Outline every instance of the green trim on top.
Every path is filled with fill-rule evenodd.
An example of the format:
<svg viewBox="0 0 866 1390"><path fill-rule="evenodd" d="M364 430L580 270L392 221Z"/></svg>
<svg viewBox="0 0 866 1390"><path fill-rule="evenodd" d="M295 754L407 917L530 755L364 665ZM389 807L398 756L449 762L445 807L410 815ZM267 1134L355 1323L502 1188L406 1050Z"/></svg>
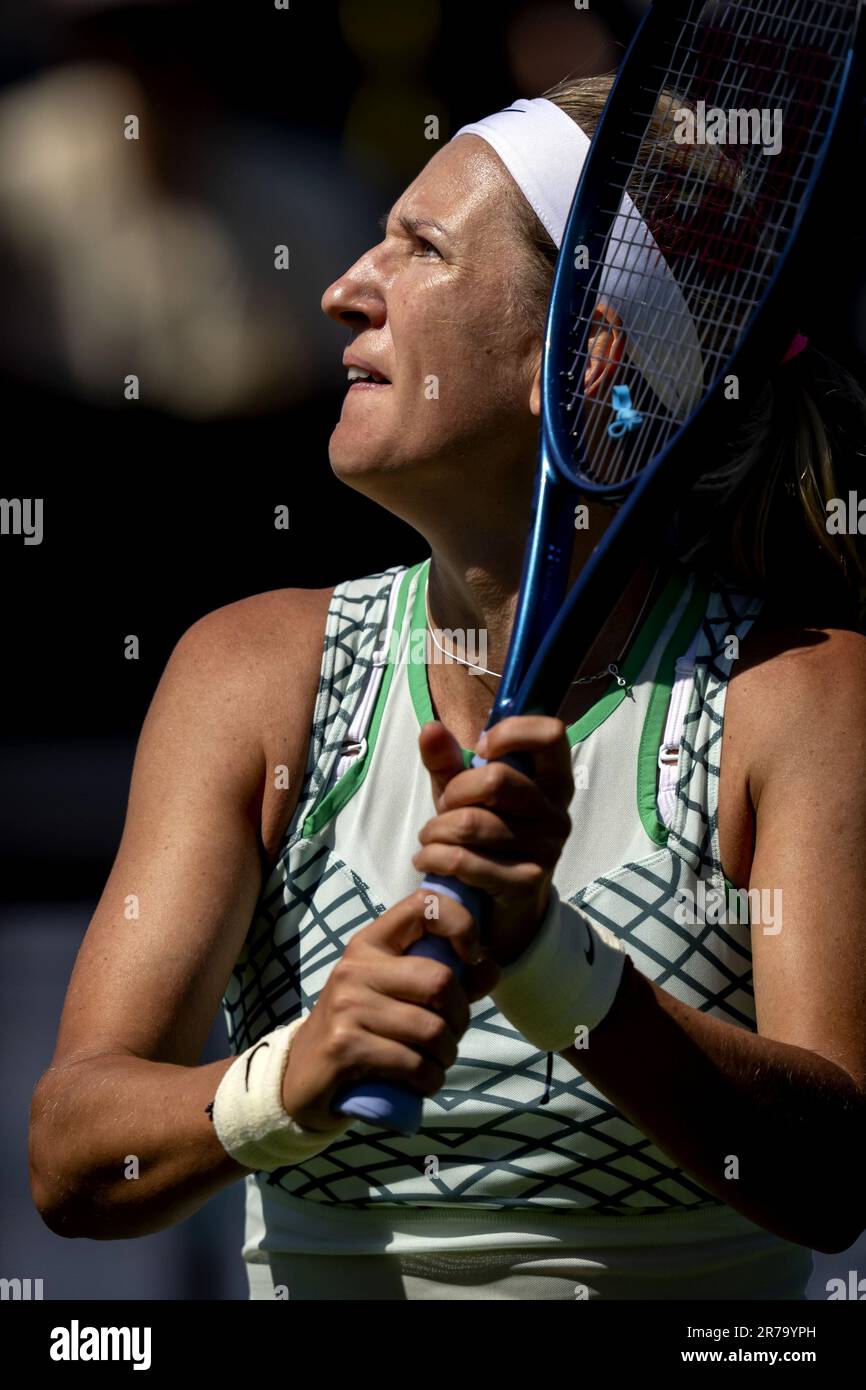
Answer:
<svg viewBox="0 0 866 1390"><path fill-rule="evenodd" d="M387 696L393 677L396 663L395 658L400 646L399 638L406 608L411 581L425 562L421 562L406 571L401 582L401 588L396 607L393 630L398 640L392 640L386 667L367 735L367 747L364 757L356 760L307 817L303 825L302 836L307 838L320 832L324 827L348 802L362 784L368 772L384 713Z"/></svg>
<svg viewBox="0 0 866 1390"><path fill-rule="evenodd" d="M428 683L426 663L415 659L417 652L427 648L426 635L422 644L418 642L416 634L427 633L426 606L426 586L429 573L430 560L423 562L425 573L418 578L410 621L408 675L408 682L411 699L420 728L435 719ZM473 751L461 748L464 766L469 768L473 755Z"/></svg>
<svg viewBox="0 0 866 1390"><path fill-rule="evenodd" d="M694 633L706 610L710 594L709 588L697 579L694 590L661 659L651 695L640 742L637 765L637 807L642 824L649 838L659 845L667 845L669 830L659 819L657 805L658 755L673 687L676 660L688 647Z"/></svg>
<svg viewBox="0 0 866 1390"><path fill-rule="evenodd" d="M622 666L621 675L625 681L625 687L612 680L605 693L579 720L568 728L567 732L570 748L584 740L607 720L623 701L645 665L671 613L682 597L687 581L683 574L675 572L668 581L663 591L652 608Z"/></svg>
<svg viewBox="0 0 866 1390"><path fill-rule="evenodd" d="M607 720L627 696L628 688L635 682L651 653L671 613L683 595L687 581L683 574L674 572L650 612L623 664L621 671L627 686L621 687L612 679L606 691L590 709L566 730L570 748L584 740ZM411 698L420 725L430 722L434 717L427 676L426 666L419 662L410 661L408 675ZM425 574L419 577L410 622L410 640L414 643L415 633L426 629L425 595L429 564L427 560ZM469 767L473 754L471 750L461 749L465 765Z"/></svg>

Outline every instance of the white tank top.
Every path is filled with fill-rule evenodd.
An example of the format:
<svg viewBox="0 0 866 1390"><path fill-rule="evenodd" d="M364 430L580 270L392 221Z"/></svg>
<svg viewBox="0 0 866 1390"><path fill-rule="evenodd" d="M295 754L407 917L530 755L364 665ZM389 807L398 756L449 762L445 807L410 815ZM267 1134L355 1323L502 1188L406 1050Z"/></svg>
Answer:
<svg viewBox="0 0 866 1390"><path fill-rule="evenodd" d="M798 1297L809 1276L811 1252L768 1233L701 1188L559 1055L539 1053L516 1032L488 998L477 1002L442 1092L424 1102L423 1126L417 1136L396 1136L359 1121L323 1153L300 1165L248 1178L246 1259L265 1263L271 1254L399 1254L546 1246L579 1248L591 1264L612 1260L611 1277L648 1264L640 1251L670 1246L670 1277L684 1281L727 1268L725 1297ZM675 573L647 617L622 666L626 689L612 685L569 731L575 780L571 833L553 877L560 894L621 937L636 967L686 1003L746 1029L756 1029L748 922L682 924L678 906L700 881L725 886L718 845L718 775L725 693L732 655L759 612L755 598L720 588L708 592L693 576ZM339 585L331 599L304 788L277 861L265 886L224 1001L232 1047L240 1053L273 1028L309 1011L352 933L419 886L411 861L420 828L434 812L427 773L416 748L420 725L433 717L426 674L424 593L429 562Z"/></svg>

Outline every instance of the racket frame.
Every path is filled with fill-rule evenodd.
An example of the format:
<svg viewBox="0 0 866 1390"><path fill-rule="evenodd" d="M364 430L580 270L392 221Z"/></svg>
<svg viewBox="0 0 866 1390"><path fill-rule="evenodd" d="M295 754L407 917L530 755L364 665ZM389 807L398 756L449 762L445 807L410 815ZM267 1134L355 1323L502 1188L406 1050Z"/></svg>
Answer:
<svg viewBox="0 0 866 1390"><path fill-rule="evenodd" d="M803 280L809 257L821 251L823 222L833 198L815 196L844 185L845 142L834 138L842 125L862 136L864 103L863 5L827 131L803 195L787 244L780 253L761 303L734 351L720 367L695 410L627 488L600 485L574 475L561 418L564 409L556 344L568 329L575 295L586 290L592 274L593 257L585 268L576 265L572 247L605 244L618 210L595 223L613 158L634 163L644 132L623 134L617 111L629 111L641 84L641 72L659 56L675 18L676 0L654 0L634 35L607 98L570 208L554 275L543 350L540 443L529 532L524 553L520 591L505 668L487 729L507 716L558 711L577 668L594 641L602 620L612 609L637 558L650 555L668 514L672 495L697 474L692 460L699 456L704 474L722 442L730 438L767 376L767 362L780 362L794 332L808 324L801 294L796 310L785 303L785 295ZM408 1135L420 1129L423 1096L391 1083L357 1082L335 1103L335 1110ZM567 595L574 534L574 507L581 496L619 503L618 511ZM454 879L431 875L421 885L461 901L483 922L485 896ZM408 951L446 961L460 979L465 968L444 937L427 936ZM738 397L727 400L722 386L733 375L739 379ZM584 356L590 325L586 324L579 354ZM640 64L630 61L639 50Z"/></svg>

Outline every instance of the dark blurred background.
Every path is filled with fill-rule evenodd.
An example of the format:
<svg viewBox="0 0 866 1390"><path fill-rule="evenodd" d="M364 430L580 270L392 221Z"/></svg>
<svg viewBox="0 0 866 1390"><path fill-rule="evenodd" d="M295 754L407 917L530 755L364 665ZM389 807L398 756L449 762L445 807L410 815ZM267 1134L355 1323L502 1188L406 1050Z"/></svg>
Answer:
<svg viewBox="0 0 866 1390"><path fill-rule="evenodd" d="M169 0L5 0L0 13L0 416L4 428L3 495L44 498L44 537L38 546L2 537L6 582L0 823L2 992L4 1121L0 1149L0 1276L43 1279L45 1298L245 1298L240 1185L173 1230L134 1242L63 1242L42 1226L29 1198L26 1170L26 1119L32 1085L49 1062L68 974L119 842L135 740L166 660L183 630L208 610L272 587L328 585L427 553L418 535L336 482L329 470L326 445L345 391L341 358L345 337L318 310L322 291L378 236L377 219L456 128L521 96L536 96L568 73L595 74L613 69L643 8L642 0L598 0L585 12L568 0L295 0L285 9L267 0L225 6ZM855 334L862 287L840 291L839 334ZM857 1266L854 1253L817 1259L813 1290L821 1298L828 1274ZM217 1021L204 1060L228 1053L224 1027ZM139 636L140 660L125 660L124 640ZM128 375L140 378L140 399L123 398ZM274 530L274 508L289 508L289 529ZM273 265L277 245L289 247L289 270ZM128 116L138 117L138 139L123 138ZM430 115L439 121L439 141L424 138Z"/></svg>

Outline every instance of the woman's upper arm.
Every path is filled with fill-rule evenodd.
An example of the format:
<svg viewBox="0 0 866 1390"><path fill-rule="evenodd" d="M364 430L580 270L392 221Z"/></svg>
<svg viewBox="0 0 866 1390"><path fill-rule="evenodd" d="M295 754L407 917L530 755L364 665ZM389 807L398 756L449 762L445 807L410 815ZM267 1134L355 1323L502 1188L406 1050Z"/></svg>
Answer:
<svg viewBox="0 0 866 1390"><path fill-rule="evenodd" d="M767 662L753 695L754 787L757 835L749 887L766 893L767 910L751 926L757 1019L761 1034L819 1053L843 1068L860 1085L866 1088L866 638L846 631L826 632L814 647Z"/></svg>
<svg viewBox="0 0 866 1390"><path fill-rule="evenodd" d="M210 613L184 633L165 668L143 726L136 753L123 835L114 864L81 948L67 994L53 1065L57 1066L86 1055L121 1051L159 1061L193 1065L197 1062L252 918L268 853L262 835L264 793L274 785L274 763L288 765L287 821L302 778L318 675L327 602L327 591L284 590L255 596Z"/></svg>

